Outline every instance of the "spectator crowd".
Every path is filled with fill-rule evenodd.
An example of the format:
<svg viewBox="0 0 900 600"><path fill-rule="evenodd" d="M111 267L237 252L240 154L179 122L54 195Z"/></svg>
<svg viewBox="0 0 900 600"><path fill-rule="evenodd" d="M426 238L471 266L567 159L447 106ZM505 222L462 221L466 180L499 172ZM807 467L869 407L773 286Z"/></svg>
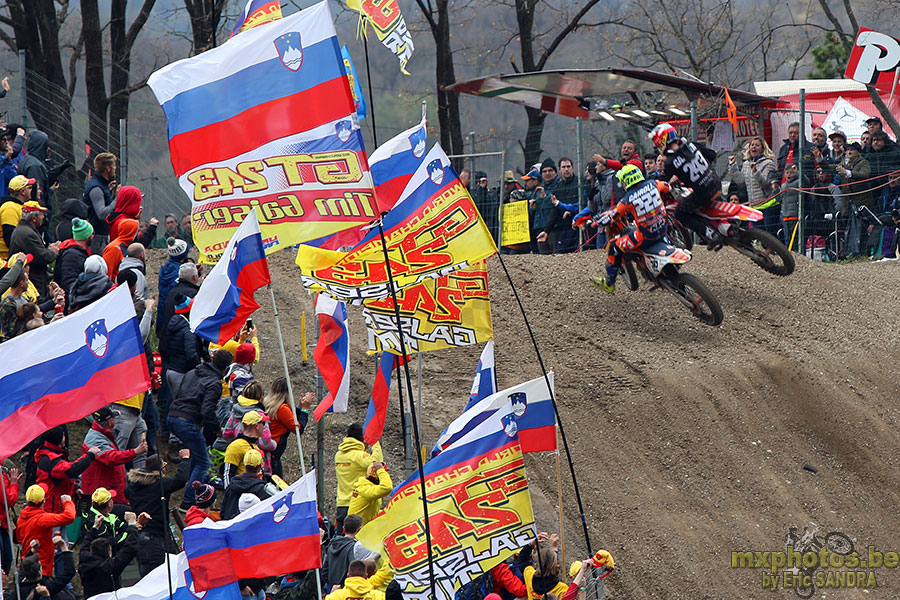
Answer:
<svg viewBox="0 0 900 600"><path fill-rule="evenodd" d="M763 220L753 225L780 237L795 252L828 247L833 259L855 256L896 256L897 239L894 233L900 226L900 147L884 130L880 117L868 117L861 139L849 141L843 132L814 127L811 140L805 140L800 161L800 124L791 122L777 156L761 136L746 140L736 152L724 154L716 166L723 183L723 199L746 204L763 212ZM638 166L647 179L662 179L665 158L655 152L641 155L638 142L626 138L615 158L594 154L581 175L582 196L578 195L579 181L570 157L548 158L533 165L518 179L511 170L504 173L502 189L489 189L487 174L477 171L472 179L467 168L460 175L493 233L498 231L498 210L500 203L527 201L530 241L501 247L501 253L570 253L579 248L579 236L574 224L579 217L612 207L626 194L614 174L626 164ZM606 246L606 233L590 224L581 234L581 250Z"/></svg>
<svg viewBox="0 0 900 600"><path fill-rule="evenodd" d="M248 321L236 336L220 347L191 333L188 317L204 271L191 257L190 218L165 215L161 236L158 219L143 220L143 197L138 187L116 184L117 161L113 153L97 153L81 197L58 200L59 177L69 164L53 165L46 154L50 143L46 134L13 126L0 129L3 197L0 203L0 343L82 310L119 286L128 286L140 325L152 388L95 411L85 423L70 423L48 430L4 463L0 472L7 510L0 512L0 555L6 597L70 600L115 591L145 575L181 549L179 529L208 520L230 519L288 486L284 456L293 432L304 434L314 393L305 393L294 411L289 403L287 382L282 376L266 381L253 371L262 351L256 329ZM364 524L374 518L394 486L380 443L370 448L363 442L362 424L350 424L334 456L336 514L333 522L318 515L323 543L322 590L329 600L402 598L387 561L355 538ZM566 585L559 563L556 536L541 534L538 561L532 544L468 586L467 599L553 596L575 600L589 563L571 570L572 585ZM571 230L555 229L553 223L571 218L554 210L558 202L578 205L578 187L571 159L561 158L559 175L552 159L528 176L546 193L533 200L537 226L553 234L540 247L574 243ZM315 572L302 572L267 580L240 580L242 597L263 600L268 596L311 600L317 596ZM147 270L146 248L164 248L168 258L155 275ZM479 178L475 195L487 185ZM600 562L612 565L607 553Z"/></svg>

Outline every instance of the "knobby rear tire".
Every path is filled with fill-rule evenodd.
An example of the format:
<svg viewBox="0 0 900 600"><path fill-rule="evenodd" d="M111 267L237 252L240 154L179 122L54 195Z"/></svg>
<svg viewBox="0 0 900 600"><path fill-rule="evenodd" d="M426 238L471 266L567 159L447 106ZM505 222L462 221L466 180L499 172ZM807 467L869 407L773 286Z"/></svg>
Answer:
<svg viewBox="0 0 900 600"><path fill-rule="evenodd" d="M694 304L693 315L702 322L711 326L718 326L723 322L724 316L719 302L707 287L696 277L687 273L679 273L674 283L679 293Z"/></svg>
<svg viewBox="0 0 900 600"><path fill-rule="evenodd" d="M781 241L771 234L759 228L741 230L736 241L740 246L752 254L751 258L761 269L778 276L787 276L794 272L795 266L794 257ZM777 264L772 257L777 257L781 264Z"/></svg>

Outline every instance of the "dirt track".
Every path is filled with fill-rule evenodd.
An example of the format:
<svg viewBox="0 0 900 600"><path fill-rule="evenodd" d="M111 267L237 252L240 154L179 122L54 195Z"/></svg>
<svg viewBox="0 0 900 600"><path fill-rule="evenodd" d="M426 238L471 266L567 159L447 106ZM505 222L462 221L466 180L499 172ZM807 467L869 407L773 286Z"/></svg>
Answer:
<svg viewBox="0 0 900 600"><path fill-rule="evenodd" d="M547 366L556 372L556 392L579 479L594 548L605 547L614 554L618 567L606 587L613 598L761 598L761 569L731 569L731 551L782 551L788 527L818 525L820 532L842 531L855 540L857 549L872 545L882 552L900 550L898 436L899 411L895 399L900 378L895 367L895 342L900 339L896 286L900 263L828 265L797 258L797 271L787 279L771 277L729 249L713 254L700 247L687 269L705 281L724 307L725 324L713 329L697 322L671 297L658 291L618 289L612 297L591 288L586 279L600 270L604 256L595 251L580 255L506 257L507 264L528 312ZM429 440L458 414L465 402L480 348L424 354L422 422ZM506 278L496 258L489 260L498 374L501 388L541 375ZM311 381L311 367L300 365L298 343L299 310L307 310L310 354L316 337L310 301L301 289L291 254L282 251L271 258L282 320L291 349L295 381ZM376 363L365 355L365 336L359 311L351 311L352 364L351 413L331 417L325 445L327 466L346 424L363 416ZM549 454L529 459L529 477L541 529L557 530L555 460ZM264 309L253 320L262 327L264 356L258 373L266 384L281 370L268 298L257 295ZM900 572L876 568L878 589L869 591L827 590L827 598L900 598ZM568 476L564 474L567 561L585 552L580 523ZM396 483L403 460L394 395L385 440ZM307 455L315 446L312 428L303 437ZM816 474L802 469L806 462L818 469Z"/></svg>

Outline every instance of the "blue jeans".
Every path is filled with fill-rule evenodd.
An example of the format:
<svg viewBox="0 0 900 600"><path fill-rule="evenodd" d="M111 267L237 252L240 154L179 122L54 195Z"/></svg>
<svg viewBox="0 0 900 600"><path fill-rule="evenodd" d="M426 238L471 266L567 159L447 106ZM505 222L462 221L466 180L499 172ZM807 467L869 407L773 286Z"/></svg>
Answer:
<svg viewBox="0 0 900 600"><path fill-rule="evenodd" d="M184 496L183 506L191 505L194 501L193 481L207 482L208 478L208 471L210 467L210 461L204 436L200 427L180 417L169 416L167 420L170 432L176 435L190 451L190 462L191 470Z"/></svg>

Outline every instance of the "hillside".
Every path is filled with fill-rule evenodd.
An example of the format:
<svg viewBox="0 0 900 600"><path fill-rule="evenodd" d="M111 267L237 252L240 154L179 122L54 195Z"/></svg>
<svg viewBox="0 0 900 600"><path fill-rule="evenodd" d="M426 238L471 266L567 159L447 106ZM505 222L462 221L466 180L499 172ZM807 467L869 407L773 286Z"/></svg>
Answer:
<svg viewBox="0 0 900 600"><path fill-rule="evenodd" d="M771 277L729 249L713 254L700 247L687 269L702 278L719 298L726 316L719 329L698 324L670 296L643 288L633 293L622 286L610 297L589 286L587 278L601 269L604 256L597 252L563 256L518 256L505 259L527 310L547 366L556 372L556 391L584 500L593 545L613 552L618 568L607 581L613 598L760 598L760 569L731 569L731 551L779 551L789 527L818 526L820 533L840 531L854 539L857 547L897 551L900 466L894 456L900 412L895 401L900 376L894 367L894 341L900 338L895 288L900 263L817 264L799 257L797 271L787 279ZM422 423L431 440L464 406L480 348L424 354ZM541 374L507 281L496 257L489 261L498 373L501 389ZM301 365L298 348L299 311L307 311L310 354L316 338L310 300L300 287L292 255L281 252L271 262L295 379L301 386L311 379L312 367ZM351 413L329 417L324 459L328 465L345 425L363 416L376 363L365 355L364 326L357 310L351 316L353 383ZM529 478L541 529L557 531L555 461L550 455L528 458ZM258 297L263 308L253 319L263 329L264 358L257 372L266 384L281 371L268 297ZM585 552L577 510L563 461L566 560ZM395 483L404 465L394 394L385 441ZM900 597L900 575L885 568L875 570L878 587L870 597ZM829 591L827 598L864 598L862 590ZM314 452L313 429L303 436L306 454ZM819 470L815 473L802 469L806 462Z"/></svg>

